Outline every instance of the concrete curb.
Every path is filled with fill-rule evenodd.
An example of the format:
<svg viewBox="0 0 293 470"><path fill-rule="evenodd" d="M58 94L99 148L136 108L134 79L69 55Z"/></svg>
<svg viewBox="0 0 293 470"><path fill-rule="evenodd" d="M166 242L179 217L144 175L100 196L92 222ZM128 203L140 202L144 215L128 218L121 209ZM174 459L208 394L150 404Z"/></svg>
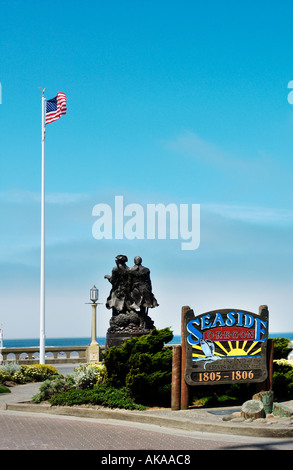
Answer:
<svg viewBox="0 0 293 470"><path fill-rule="evenodd" d="M81 406L79 407L62 406L54 407L46 404L16 403L2 403L2 410L14 411L32 413L38 413L62 416L68 416L101 419L112 419L145 424L149 424L188 431L206 432L249 436L279 438L289 438L293 437L293 426L284 426L239 422L241 423L234 423L220 420L207 422L207 411L200 420L198 416L193 416L192 418L176 417L176 411L171 412L175 417L171 417L168 411L164 417L164 412L160 411L157 416L153 413L149 413L145 411L116 410L102 408L96 409Z"/></svg>

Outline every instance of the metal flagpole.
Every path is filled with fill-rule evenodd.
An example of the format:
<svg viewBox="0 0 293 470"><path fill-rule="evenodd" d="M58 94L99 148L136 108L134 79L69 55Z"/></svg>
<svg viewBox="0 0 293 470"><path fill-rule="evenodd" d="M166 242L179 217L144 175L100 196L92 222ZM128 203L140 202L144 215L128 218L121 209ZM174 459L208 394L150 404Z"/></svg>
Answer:
<svg viewBox="0 0 293 470"><path fill-rule="evenodd" d="M45 135L46 131L45 118L46 100L44 94L45 89L41 89L42 91L42 165L41 188L41 256L40 279L40 341L39 364L45 364Z"/></svg>

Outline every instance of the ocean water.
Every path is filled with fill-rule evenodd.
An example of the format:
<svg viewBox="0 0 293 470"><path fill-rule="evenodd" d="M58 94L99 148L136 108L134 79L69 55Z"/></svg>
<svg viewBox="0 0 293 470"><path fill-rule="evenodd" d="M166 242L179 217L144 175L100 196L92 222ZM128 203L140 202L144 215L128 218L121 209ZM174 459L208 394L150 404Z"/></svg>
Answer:
<svg viewBox="0 0 293 470"><path fill-rule="evenodd" d="M91 341L91 337L66 337L64 338L46 338L45 346L84 346L89 345ZM39 347L39 338L25 339L7 339L3 338L3 346L7 348L28 347ZM272 338L280 337L281 338L287 338L291 341L293 341L293 332L281 332L277 333L270 333L269 337ZM173 339L167 344L181 344L181 335L174 335ZM97 337L97 341L101 346L105 345L105 337Z"/></svg>

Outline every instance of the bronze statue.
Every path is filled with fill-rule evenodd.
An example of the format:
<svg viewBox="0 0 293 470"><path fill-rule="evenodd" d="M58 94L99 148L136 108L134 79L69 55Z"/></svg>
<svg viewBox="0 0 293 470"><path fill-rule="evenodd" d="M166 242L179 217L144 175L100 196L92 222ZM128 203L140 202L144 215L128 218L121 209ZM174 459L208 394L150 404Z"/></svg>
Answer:
<svg viewBox="0 0 293 470"><path fill-rule="evenodd" d="M142 265L142 259L139 255L134 258L134 266L129 269L130 274L131 296L133 300L132 308L143 310L144 309L153 308L159 305L158 304L152 292L152 287L150 277L150 270Z"/></svg>
<svg viewBox="0 0 293 470"><path fill-rule="evenodd" d="M114 317L120 312L124 312L126 309L126 303L128 299L129 293L129 278L128 271L129 269L126 264L128 260L127 256L123 255L118 255L115 260L116 262L116 267L113 268L111 276L107 275L103 276L112 284L112 288L109 295L107 299L106 306L108 309L112 309Z"/></svg>
<svg viewBox="0 0 293 470"><path fill-rule="evenodd" d="M158 303L152 292L152 286L150 276L150 270L142 265L142 259L139 255L134 258L134 266L130 268L126 264L128 260L127 256L123 255L118 255L115 260L117 265L113 268L111 276L107 275L103 276L113 285L107 299L106 306L108 309L112 309L112 316L110 320L110 325L107 334L115 333L124 334L148 334L154 327L154 323L148 315L148 309L157 307Z"/></svg>

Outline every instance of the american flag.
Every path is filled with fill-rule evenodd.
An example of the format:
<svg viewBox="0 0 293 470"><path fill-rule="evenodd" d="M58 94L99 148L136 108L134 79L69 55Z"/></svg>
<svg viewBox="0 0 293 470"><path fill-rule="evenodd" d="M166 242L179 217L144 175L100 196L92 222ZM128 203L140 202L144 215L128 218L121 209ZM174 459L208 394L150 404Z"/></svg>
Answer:
<svg viewBox="0 0 293 470"><path fill-rule="evenodd" d="M52 99L46 101L46 119L45 124L48 124L57 120L60 119L61 115L65 115L67 110L66 104L67 98L65 94L61 92L58 92L56 97Z"/></svg>

